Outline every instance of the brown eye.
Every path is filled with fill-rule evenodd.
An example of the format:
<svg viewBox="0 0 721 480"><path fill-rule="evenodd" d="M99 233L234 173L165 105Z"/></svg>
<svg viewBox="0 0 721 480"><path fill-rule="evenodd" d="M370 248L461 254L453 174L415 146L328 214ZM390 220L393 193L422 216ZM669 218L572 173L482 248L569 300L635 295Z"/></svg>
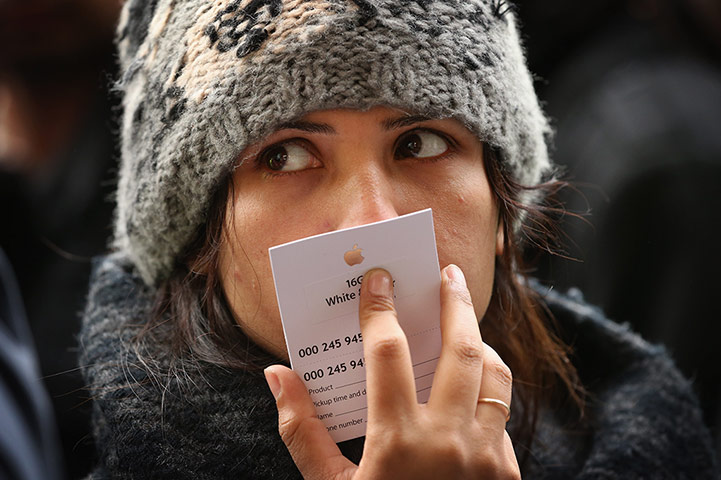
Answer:
<svg viewBox="0 0 721 480"><path fill-rule="evenodd" d="M317 167L319 163L317 159L307 150L299 145L291 143L273 145L264 150L258 157L258 162L261 167L278 172L292 172Z"/></svg>
<svg viewBox="0 0 721 480"><path fill-rule="evenodd" d="M402 136L398 141L395 153L395 158L399 159L406 158L429 158L438 156L446 153L449 148L449 143L441 136L433 132L421 130L415 130Z"/></svg>
<svg viewBox="0 0 721 480"><path fill-rule="evenodd" d="M281 145L273 147L267 151L263 157L263 164L268 168L275 171L279 171L284 167L288 160L288 155L287 151L285 147Z"/></svg>

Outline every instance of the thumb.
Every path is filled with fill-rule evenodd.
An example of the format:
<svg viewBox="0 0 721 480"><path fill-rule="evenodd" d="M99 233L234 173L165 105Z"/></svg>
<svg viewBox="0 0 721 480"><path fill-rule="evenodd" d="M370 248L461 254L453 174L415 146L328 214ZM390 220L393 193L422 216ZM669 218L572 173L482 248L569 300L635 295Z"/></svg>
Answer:
<svg viewBox="0 0 721 480"><path fill-rule="evenodd" d="M280 365L274 365L265 369L264 373L270 389L277 402L279 433L295 463L306 480L317 480L349 478L358 467L344 457L321 421L316 415L315 407L305 386L296 373L288 368Z"/></svg>

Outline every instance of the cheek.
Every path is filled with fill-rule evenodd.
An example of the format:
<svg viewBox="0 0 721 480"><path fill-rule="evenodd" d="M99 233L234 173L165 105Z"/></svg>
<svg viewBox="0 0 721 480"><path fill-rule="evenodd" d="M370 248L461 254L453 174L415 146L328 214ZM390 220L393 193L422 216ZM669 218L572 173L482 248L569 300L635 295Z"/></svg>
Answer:
<svg viewBox="0 0 721 480"><path fill-rule="evenodd" d="M267 248L275 244L274 226L265 221L253 202L236 201L232 211L228 211L220 252L220 276L223 289L234 317L245 333L256 343L281 358L285 356L285 348L280 320L275 299L273 281L268 259Z"/></svg>
<svg viewBox="0 0 721 480"><path fill-rule="evenodd" d="M235 204L229 206L220 253L220 274L223 290L236 320L243 330L252 340L280 358L287 356L268 253L268 248L329 229L330 223L319 220L308 214L302 214L300 204L286 208L270 209L264 199L245 197L236 199Z"/></svg>
<svg viewBox="0 0 721 480"><path fill-rule="evenodd" d="M249 253L246 248L247 243L243 237L237 235L234 230L226 228L223 233L223 241L220 251L220 276L223 289L234 316L240 323L245 322L252 317L251 310L257 310L262 293L262 272L253 266L259 263Z"/></svg>
<svg viewBox="0 0 721 480"><path fill-rule="evenodd" d="M494 201L489 192L481 188L475 188L471 185L456 185L438 198L434 206L434 221L436 225L436 232L439 249L447 249L461 255L465 252L486 257L495 255L495 238L498 222L498 213Z"/></svg>
<svg viewBox="0 0 721 480"><path fill-rule="evenodd" d="M287 197L275 195L269 198L257 196L247 196L237 199L233 211L233 216L229 228L233 235L232 239L238 244L242 245L245 254L251 262L256 263L259 259L268 259L268 248L312 235L329 231L331 227L331 223L308 197L288 199Z"/></svg>
<svg viewBox="0 0 721 480"><path fill-rule="evenodd" d="M453 194L446 193L445 198L434 207L434 219L440 266L444 267L451 263L457 264L463 271L467 280L477 314L480 318L484 315L491 295L495 270L496 244L496 235L498 224L498 212L489 188L477 188L478 185L486 185L485 175L480 179L454 186Z"/></svg>

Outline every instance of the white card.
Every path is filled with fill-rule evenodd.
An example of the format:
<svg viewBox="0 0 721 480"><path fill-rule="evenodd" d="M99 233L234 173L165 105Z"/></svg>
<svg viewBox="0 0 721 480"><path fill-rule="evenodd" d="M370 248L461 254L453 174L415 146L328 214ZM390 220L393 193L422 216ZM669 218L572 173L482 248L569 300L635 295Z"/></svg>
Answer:
<svg viewBox="0 0 721 480"><path fill-rule="evenodd" d="M382 267L390 272L394 280L395 305L400 323L409 341L418 400L426 403L441 349L440 326L440 275L431 210L427 209L396 218L310 237L270 248L269 252L283 327L292 367L305 382L320 418L336 443L365 435L367 419L365 364L358 314L360 284L364 273L375 267Z"/></svg>

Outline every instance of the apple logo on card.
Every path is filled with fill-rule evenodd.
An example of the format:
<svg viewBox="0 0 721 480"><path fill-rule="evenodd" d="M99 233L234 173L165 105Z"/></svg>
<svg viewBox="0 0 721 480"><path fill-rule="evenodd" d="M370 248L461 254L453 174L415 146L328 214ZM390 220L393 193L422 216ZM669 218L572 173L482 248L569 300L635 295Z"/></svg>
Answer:
<svg viewBox="0 0 721 480"><path fill-rule="evenodd" d="M354 266L363 262L364 258L361 253L363 249L359 248L357 244L355 244L352 250L345 251L344 258L345 262L350 266Z"/></svg>

